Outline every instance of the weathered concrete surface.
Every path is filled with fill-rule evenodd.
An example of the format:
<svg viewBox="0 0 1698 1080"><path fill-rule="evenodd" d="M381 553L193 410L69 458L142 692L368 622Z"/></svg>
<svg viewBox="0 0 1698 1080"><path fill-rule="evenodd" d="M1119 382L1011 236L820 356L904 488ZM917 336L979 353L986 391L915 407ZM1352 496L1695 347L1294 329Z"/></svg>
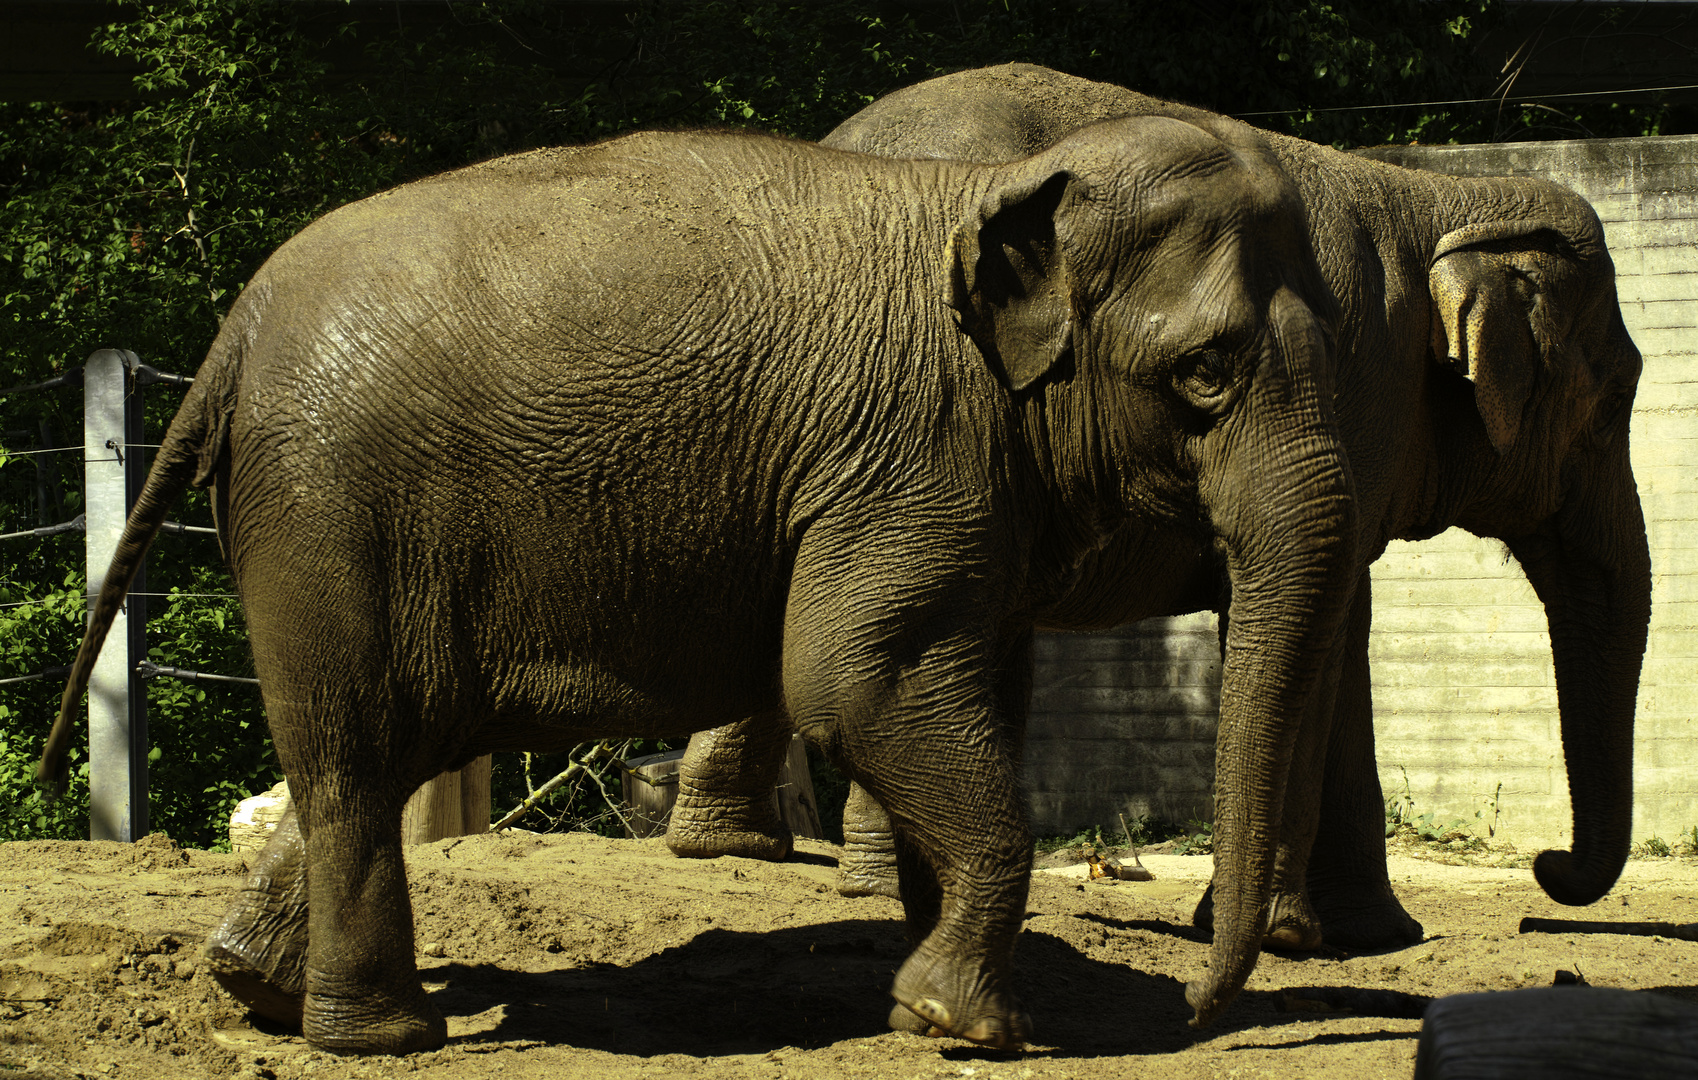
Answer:
<svg viewBox="0 0 1698 1080"><path fill-rule="evenodd" d="M1632 426L1634 466L1650 532L1654 574L1653 617L1639 703L1634 838L1675 840L1698 822L1698 479L1698 136L1491 145L1378 148L1364 153L1411 167L1468 175L1536 175L1570 185L1597 206L1617 268L1624 320L1646 359ZM1371 648L1381 780L1388 797L1408 793L1418 811L1465 820L1525 847L1566 841L1572 829L1543 608L1502 545L1453 530L1429 542L1393 544L1373 570L1375 617ZM1145 813L1176 821L1210 816L1214 726L1218 702L1218 650L1212 616L1138 623L1109 635L1040 638L1027 766L1037 830L1055 834Z"/></svg>

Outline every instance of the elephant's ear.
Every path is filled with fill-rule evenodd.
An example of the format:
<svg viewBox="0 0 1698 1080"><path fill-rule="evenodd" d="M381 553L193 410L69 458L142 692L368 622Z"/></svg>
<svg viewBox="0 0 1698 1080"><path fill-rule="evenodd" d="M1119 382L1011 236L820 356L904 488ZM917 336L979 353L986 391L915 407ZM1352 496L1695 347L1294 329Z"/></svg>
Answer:
<svg viewBox="0 0 1698 1080"><path fill-rule="evenodd" d="M1528 239L1544 233L1559 244L1567 243L1555 226L1537 221L1502 221L1468 225L1441 238L1429 267L1429 289L1432 302L1431 343L1435 356L1447 361L1474 383L1476 406L1497 453L1506 454L1515 441L1541 365L1542 350L1532 318L1532 304L1538 288L1513 262L1503 242Z"/></svg>
<svg viewBox="0 0 1698 1080"><path fill-rule="evenodd" d="M1065 253L1065 236L1058 233L1058 213L1072 175L1060 170L1045 176L1023 178L990 192L951 237L945 255L949 280L946 302L955 311L959 323L1000 377L1012 390L1024 390L1053 369L1070 353L1075 316Z"/></svg>

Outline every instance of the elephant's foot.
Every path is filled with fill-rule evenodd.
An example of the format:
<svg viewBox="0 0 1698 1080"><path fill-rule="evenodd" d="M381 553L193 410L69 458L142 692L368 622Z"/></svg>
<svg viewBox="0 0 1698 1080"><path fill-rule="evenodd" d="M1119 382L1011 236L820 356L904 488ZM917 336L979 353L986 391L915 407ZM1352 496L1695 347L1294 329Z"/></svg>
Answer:
<svg viewBox="0 0 1698 1080"><path fill-rule="evenodd" d="M301 1029L308 941L308 890L297 817L291 804L222 922L209 936L202 950L206 966L223 989L258 1015L296 1032Z"/></svg>
<svg viewBox="0 0 1698 1080"><path fill-rule="evenodd" d="M881 847L852 844L846 846L839 863L838 893L844 897L883 896L900 900L901 894L894 847L888 843Z"/></svg>
<svg viewBox="0 0 1698 1080"><path fill-rule="evenodd" d="M792 831L775 814L772 821L705 813L680 815L681 804L675 810L666 834L667 846L677 856L683 858L712 858L734 856L772 862L783 862L792 852L794 843Z"/></svg>
<svg viewBox="0 0 1698 1080"><path fill-rule="evenodd" d="M773 862L785 861L793 851L794 838L773 797L773 784L790 750L794 732L778 713L767 713L692 736L679 768L677 793L666 834L667 845L676 856L690 858L742 857Z"/></svg>
<svg viewBox="0 0 1698 1080"><path fill-rule="evenodd" d="M927 1024L927 1033L959 1038L995 1048L1010 1049L1021 1047L1031 1037L1031 1020L1002 982L979 964L930 953L924 945L905 961L890 992L898 1003ZM918 1030L918 1025L909 1026L898 1024L893 1012L891 1027L901 1030Z"/></svg>
<svg viewBox="0 0 1698 1080"><path fill-rule="evenodd" d="M1321 947L1324 937L1321 923L1304 894L1276 891L1270 897L1271 913L1263 940L1263 947L1280 951L1313 951ZM1213 887L1212 883L1199 902L1193 916L1193 924L1200 929L1213 932Z"/></svg>
<svg viewBox="0 0 1698 1080"><path fill-rule="evenodd" d="M851 784L843 814L845 839L837 890L844 897L879 896L901 900L895 837L889 817L875 799L858 784Z"/></svg>
<svg viewBox="0 0 1698 1080"><path fill-rule="evenodd" d="M421 986L409 993L345 995L314 992L306 996L302 1029L307 1041L314 1049L344 1055L377 1054L401 1055L440 1048L447 1040L446 1020L429 1002Z"/></svg>
<svg viewBox="0 0 1698 1080"><path fill-rule="evenodd" d="M1424 940L1424 927L1406 912L1395 896L1383 886L1365 902L1360 895L1314 893L1313 899L1327 945L1355 951L1375 951L1407 947Z"/></svg>
<svg viewBox="0 0 1698 1080"><path fill-rule="evenodd" d="M305 994L300 982L281 980L235 948L217 940L216 932L203 949L203 958L208 969L221 988L256 1014L291 1031L301 1031Z"/></svg>
<svg viewBox="0 0 1698 1080"><path fill-rule="evenodd" d="M887 1021L890 1030L925 1036L942 1033L927 1020L900 1004L892 1005Z"/></svg>
<svg viewBox="0 0 1698 1080"><path fill-rule="evenodd" d="M771 798L750 799L727 797L681 777L678 797L671 814L666 834L667 845L676 856L684 858L712 858L734 856L773 862L785 861L793 850L793 833L780 815Z"/></svg>

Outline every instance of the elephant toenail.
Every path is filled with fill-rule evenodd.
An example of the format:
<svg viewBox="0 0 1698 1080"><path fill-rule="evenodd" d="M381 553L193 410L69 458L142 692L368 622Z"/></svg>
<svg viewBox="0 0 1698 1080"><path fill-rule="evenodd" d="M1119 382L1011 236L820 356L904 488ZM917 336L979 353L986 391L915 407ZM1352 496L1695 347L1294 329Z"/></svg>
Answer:
<svg viewBox="0 0 1698 1080"><path fill-rule="evenodd" d="M951 1016L949 1009L940 1001L929 997L920 999L908 1007L913 1011L936 1026L947 1030L950 1026Z"/></svg>

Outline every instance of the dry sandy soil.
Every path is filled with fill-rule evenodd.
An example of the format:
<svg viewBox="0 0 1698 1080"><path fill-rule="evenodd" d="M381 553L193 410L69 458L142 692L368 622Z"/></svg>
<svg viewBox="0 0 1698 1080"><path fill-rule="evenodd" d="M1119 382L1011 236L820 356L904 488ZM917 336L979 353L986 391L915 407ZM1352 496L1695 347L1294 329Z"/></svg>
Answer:
<svg viewBox="0 0 1698 1080"><path fill-rule="evenodd" d="M884 1030L888 981L904 955L899 904L880 898L842 899L833 891L835 848L812 842L789 864L676 861L660 842L507 834L437 842L409 853L423 977L450 1025L447 1048L406 1058L341 1059L311 1051L296 1037L255 1027L198 966L199 947L245 872L238 856L183 850L157 835L138 844L41 842L0 844L0 1076L189 1080L196 1078L444 1077L510 1080L598 1077L901 1078L1338 1077L1410 1077L1419 1019L1280 1009L1282 990L1339 986L1425 996L1550 984L1560 968L1598 985L1651 990L1698 1001L1698 941L1609 933L1517 933L1522 917L1682 923L1698 919L1698 863L1674 859L1634 861L1613 893L1589 910L1562 909L1542 896L1525 868L1443 865L1399 856L1391 872L1405 903L1429 933L1418 947L1371 955L1264 956L1247 990L1210 1030L1188 1029L1181 986L1205 961L1206 939L1187 924L1210 860L1175 856L1145 858L1158 880L1105 884L1058 872L1037 873L1017 958L1019 984L1037 1023L1036 1045L1013 1055Z"/></svg>

